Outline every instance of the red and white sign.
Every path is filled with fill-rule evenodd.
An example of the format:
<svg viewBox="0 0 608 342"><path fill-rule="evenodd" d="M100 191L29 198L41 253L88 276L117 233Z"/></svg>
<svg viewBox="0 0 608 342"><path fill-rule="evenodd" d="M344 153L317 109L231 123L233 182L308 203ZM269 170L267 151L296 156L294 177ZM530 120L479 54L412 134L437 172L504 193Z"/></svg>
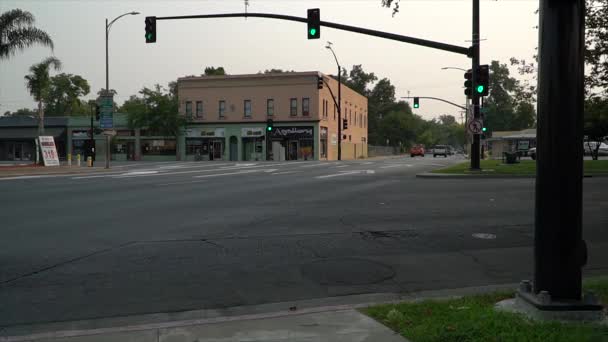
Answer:
<svg viewBox="0 0 608 342"><path fill-rule="evenodd" d="M39 143L41 150L43 158L44 164L46 166L58 166L60 165L58 156L53 136L39 136Z"/></svg>

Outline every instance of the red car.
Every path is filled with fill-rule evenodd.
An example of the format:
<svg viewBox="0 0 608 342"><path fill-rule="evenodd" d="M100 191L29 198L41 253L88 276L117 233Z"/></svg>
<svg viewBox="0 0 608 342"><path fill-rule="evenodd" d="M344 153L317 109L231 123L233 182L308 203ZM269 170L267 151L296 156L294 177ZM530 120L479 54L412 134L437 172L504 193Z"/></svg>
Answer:
<svg viewBox="0 0 608 342"><path fill-rule="evenodd" d="M424 157L425 153L424 147L421 145L415 145L410 149L410 153L411 157L420 156Z"/></svg>

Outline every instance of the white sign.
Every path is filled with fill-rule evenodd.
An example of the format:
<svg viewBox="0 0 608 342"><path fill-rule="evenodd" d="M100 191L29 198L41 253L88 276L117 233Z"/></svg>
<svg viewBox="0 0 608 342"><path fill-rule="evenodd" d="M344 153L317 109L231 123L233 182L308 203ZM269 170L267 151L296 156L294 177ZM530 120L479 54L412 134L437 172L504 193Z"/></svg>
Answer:
<svg viewBox="0 0 608 342"><path fill-rule="evenodd" d="M478 119L475 119L469 122L467 127L469 132L472 134L480 134L482 133L483 125L482 121Z"/></svg>
<svg viewBox="0 0 608 342"><path fill-rule="evenodd" d="M58 166L60 165L56 148L53 136L39 136L39 141L44 163L45 166Z"/></svg>
<svg viewBox="0 0 608 342"><path fill-rule="evenodd" d="M244 137L259 137L264 136L265 133L264 128L242 128L241 132L241 136Z"/></svg>
<svg viewBox="0 0 608 342"><path fill-rule="evenodd" d="M116 136L117 134L116 130L105 130L101 133L104 135L111 136Z"/></svg>
<svg viewBox="0 0 608 342"><path fill-rule="evenodd" d="M186 130L186 137L194 138L195 137L224 137L225 135L225 129L223 128L190 128Z"/></svg>

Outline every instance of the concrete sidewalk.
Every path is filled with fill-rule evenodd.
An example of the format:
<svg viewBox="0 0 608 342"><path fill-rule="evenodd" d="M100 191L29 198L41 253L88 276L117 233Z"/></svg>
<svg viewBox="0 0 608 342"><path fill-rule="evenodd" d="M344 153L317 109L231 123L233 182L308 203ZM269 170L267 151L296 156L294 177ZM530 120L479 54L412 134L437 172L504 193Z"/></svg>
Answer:
<svg viewBox="0 0 608 342"><path fill-rule="evenodd" d="M127 342L210 342L310 342L314 341L345 342L357 341L362 342L406 342L407 340L373 319L354 309L338 309L331 311L283 314L279 316L267 315L256 315L215 319L206 319L177 322L170 324L151 324L147 326L133 326L120 329L98 329L79 331L61 331L53 333L11 337L0 337L1 342L31 341L46 342L112 342L116 341Z"/></svg>

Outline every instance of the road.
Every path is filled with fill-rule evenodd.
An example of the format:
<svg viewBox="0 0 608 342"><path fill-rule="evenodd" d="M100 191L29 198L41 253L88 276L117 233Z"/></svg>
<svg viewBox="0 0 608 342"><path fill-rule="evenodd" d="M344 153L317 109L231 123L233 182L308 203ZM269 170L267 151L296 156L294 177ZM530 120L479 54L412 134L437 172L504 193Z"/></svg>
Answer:
<svg viewBox="0 0 608 342"><path fill-rule="evenodd" d="M404 292L509 283L531 278L532 263L534 179L485 180L416 179L415 174L460 161L456 158L408 158L335 162L264 162L136 163L117 166L107 174L0 179L0 304L0 326L185 310L215 308L368 293ZM608 178L585 178L584 183L584 233L589 245L589 263L584 274L608 274Z"/></svg>

